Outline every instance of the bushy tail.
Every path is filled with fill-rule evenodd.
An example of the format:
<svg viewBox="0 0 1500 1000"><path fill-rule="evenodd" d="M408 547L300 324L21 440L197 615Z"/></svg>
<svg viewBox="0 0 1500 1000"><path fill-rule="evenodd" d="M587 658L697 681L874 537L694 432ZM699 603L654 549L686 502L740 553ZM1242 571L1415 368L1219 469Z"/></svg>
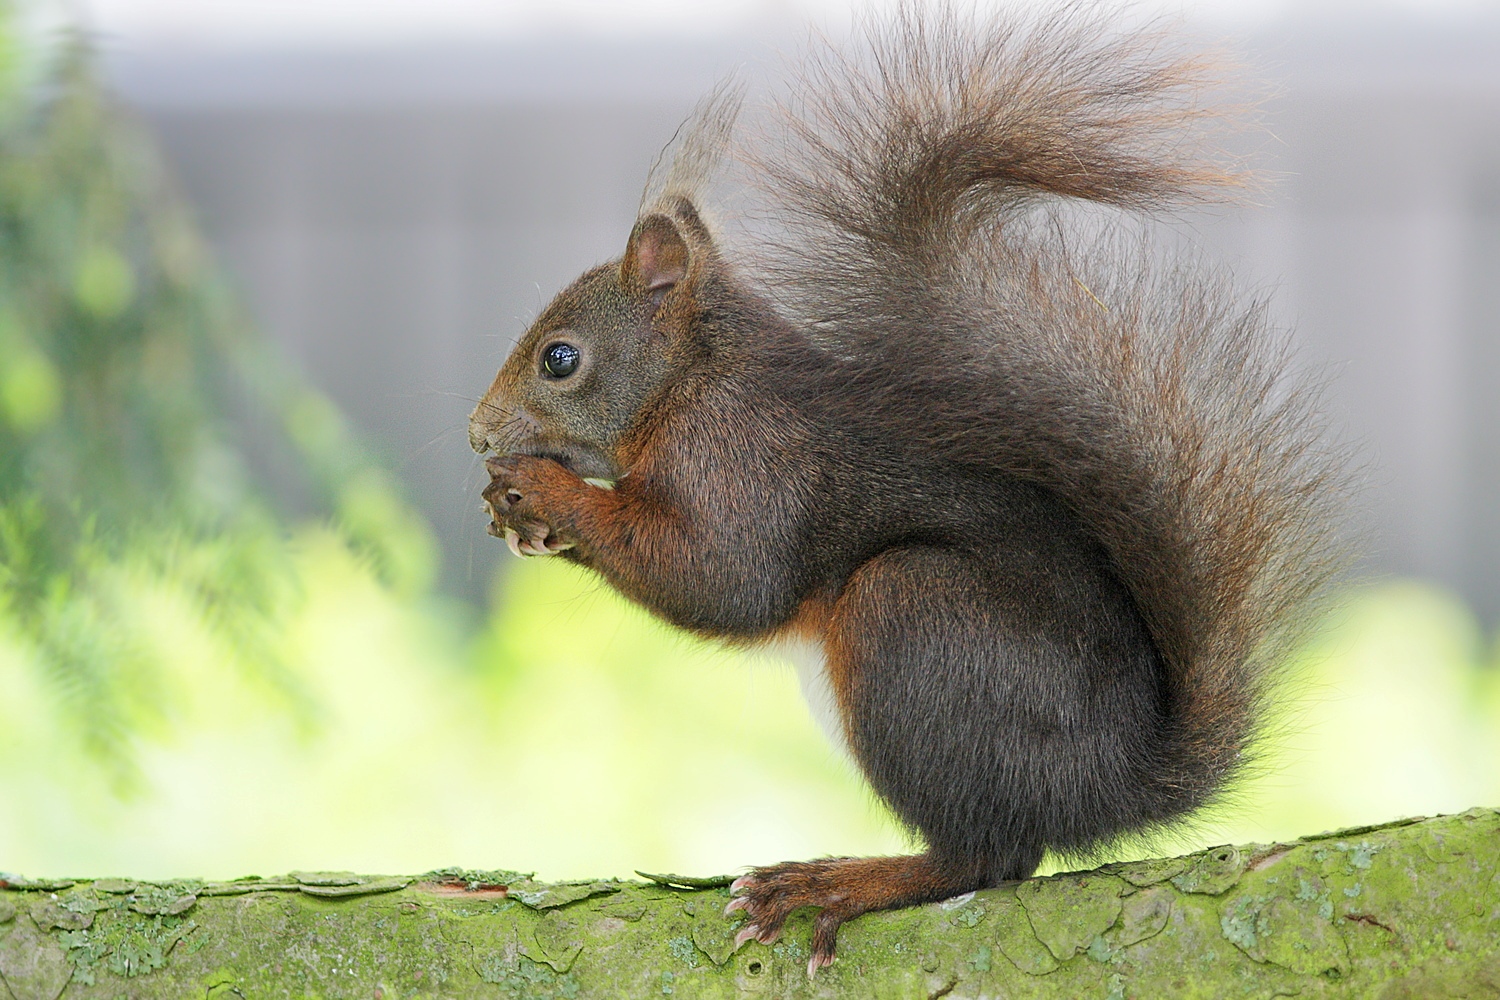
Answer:
<svg viewBox="0 0 1500 1000"><path fill-rule="evenodd" d="M1213 76L1214 61L1177 52L1164 32L1120 33L1096 6L1075 2L1043 20L972 20L947 7L902 7L890 23L870 21L864 30L868 45L843 49L827 44L803 60L768 151L756 159L757 172L778 199L783 221L821 233L815 245L823 263L860 268L918 261L942 268L972 237L1042 196L1063 196L1137 209L1220 197L1225 189L1243 185L1243 175L1202 155L1215 125L1234 118L1197 102Z"/></svg>
<svg viewBox="0 0 1500 1000"><path fill-rule="evenodd" d="M1270 672L1335 565L1334 514L1343 465L1327 448L1315 387L1289 373L1285 335L1270 329L1263 306L1240 302L1222 279L1185 264L1165 266L1147 242L1062 221L1078 198L1132 210L1210 198L1238 179L1200 154L1202 126L1214 117L1195 103L1208 64L1172 54L1159 34L1115 35L1092 8L1075 7L1033 26L974 24L952 13L903 13L857 53L830 48L813 61L757 167L790 234L769 255L772 293L832 350L892 372L883 382L908 401L882 409L910 425L902 433L955 460L1041 481L1061 497L1108 548L1169 666L1176 748L1162 781L1184 810L1209 798L1241 761Z"/></svg>

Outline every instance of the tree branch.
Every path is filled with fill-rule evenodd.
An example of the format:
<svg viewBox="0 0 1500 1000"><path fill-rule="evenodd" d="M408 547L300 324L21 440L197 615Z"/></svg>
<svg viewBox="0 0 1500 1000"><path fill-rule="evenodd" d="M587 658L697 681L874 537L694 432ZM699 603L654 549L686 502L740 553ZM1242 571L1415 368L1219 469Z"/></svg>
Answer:
<svg viewBox="0 0 1500 1000"><path fill-rule="evenodd" d="M615 998L624 997L1095 997L1101 998L1232 997L1492 997L1500 993L1500 810L1477 809L1461 815L1347 830L1286 844L1218 848L1181 858L1130 863L1028 881L910 910L867 915L842 929L837 962L807 981L807 915L794 919L780 943L731 949L739 918L722 917L728 890L612 881L544 885L516 873L448 870L413 878L379 878L342 873L305 873L224 883L0 879L0 1000L55 1000L59 997L375 997Z"/></svg>

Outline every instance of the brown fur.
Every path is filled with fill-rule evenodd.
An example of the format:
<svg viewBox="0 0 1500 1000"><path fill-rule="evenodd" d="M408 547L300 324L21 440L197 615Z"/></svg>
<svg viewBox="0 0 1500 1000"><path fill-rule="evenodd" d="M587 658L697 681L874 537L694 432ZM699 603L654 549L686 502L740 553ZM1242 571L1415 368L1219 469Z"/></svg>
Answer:
<svg viewBox="0 0 1500 1000"><path fill-rule="evenodd" d="M596 570L627 596L678 626L740 644L793 635L821 641L849 747L876 790L929 848L913 858L791 864L755 871L737 887L758 939L772 940L792 907L819 906L813 966L831 960L837 924L869 909L917 903L1031 874L1045 849L1076 855L1173 822L1214 797L1242 765L1276 664L1330 573L1339 465L1323 446L1314 387L1289 373L1284 338L1217 276L1187 261L1165 265L1150 243L1073 207L1084 201L1132 211L1202 198L1235 178L1194 153L1202 62L1170 55L1159 37L1117 35L1083 8L1029 26L968 22L949 11L924 17L909 9L861 50L822 52L783 109L777 145L741 154L780 228L758 251L727 251L700 214L706 182L726 148L739 100L727 89L710 96L651 186L621 260L590 271L561 293L523 336L471 420L473 447L494 452L485 497L520 553L557 554ZM581 351L578 371L560 379L544 373L545 352L561 342Z"/></svg>

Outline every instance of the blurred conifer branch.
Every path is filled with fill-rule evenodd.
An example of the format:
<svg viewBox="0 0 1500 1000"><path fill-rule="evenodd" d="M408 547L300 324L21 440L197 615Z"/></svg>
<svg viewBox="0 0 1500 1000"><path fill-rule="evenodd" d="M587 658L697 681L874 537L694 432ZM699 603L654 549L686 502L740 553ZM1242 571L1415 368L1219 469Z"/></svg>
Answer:
<svg viewBox="0 0 1500 1000"><path fill-rule="evenodd" d="M258 335L215 270L182 200L173 192L147 134L99 85L86 44L67 38L27 80L15 10L0 6L0 630L27 650L81 741L128 788L133 777L131 744L143 727L162 722L160 653L140 626L135 599L143 588L167 589L188 604L218 659L199 668L249 670L274 684L303 719L317 712L279 648L280 629L299 599L287 527L299 513L332 523L382 582L407 597L425 593L433 573L434 549L427 526L403 499L394 480L360 447L337 408L303 381ZM291 458L305 510L280 510L252 456L251 440Z"/></svg>

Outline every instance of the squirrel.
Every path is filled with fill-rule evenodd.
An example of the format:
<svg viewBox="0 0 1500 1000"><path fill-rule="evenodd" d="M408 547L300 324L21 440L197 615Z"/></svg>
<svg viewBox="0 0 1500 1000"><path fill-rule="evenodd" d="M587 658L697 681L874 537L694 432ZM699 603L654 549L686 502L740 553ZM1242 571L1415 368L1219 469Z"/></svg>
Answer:
<svg viewBox="0 0 1500 1000"><path fill-rule="evenodd" d="M621 257L587 270L548 304L517 343L470 418L470 445L486 458L489 530L520 556L556 555L595 571L636 604L688 631L744 647L795 639L819 650L846 747L876 793L925 846L914 856L822 859L756 868L733 883L728 911L747 915L736 941L774 942L794 909L815 907L808 974L833 961L838 926L865 912L935 901L1032 875L1047 851L1072 859L1165 829L1215 798L1243 767L1277 669L1334 572L1341 461L1327 444L1318 384L1292 367L1286 341L1257 302L1244 303L1218 271L1136 237L1150 213L1231 193L1244 177L1200 152L1206 62L1164 47L1160 33L1118 31L1099 13L1073 6L1027 25L905 9L846 49L831 43L809 56L760 145L736 139L740 92L722 87L701 104L653 175ZM707 212L708 187L733 161L773 224L756 247L736 250Z"/></svg>

